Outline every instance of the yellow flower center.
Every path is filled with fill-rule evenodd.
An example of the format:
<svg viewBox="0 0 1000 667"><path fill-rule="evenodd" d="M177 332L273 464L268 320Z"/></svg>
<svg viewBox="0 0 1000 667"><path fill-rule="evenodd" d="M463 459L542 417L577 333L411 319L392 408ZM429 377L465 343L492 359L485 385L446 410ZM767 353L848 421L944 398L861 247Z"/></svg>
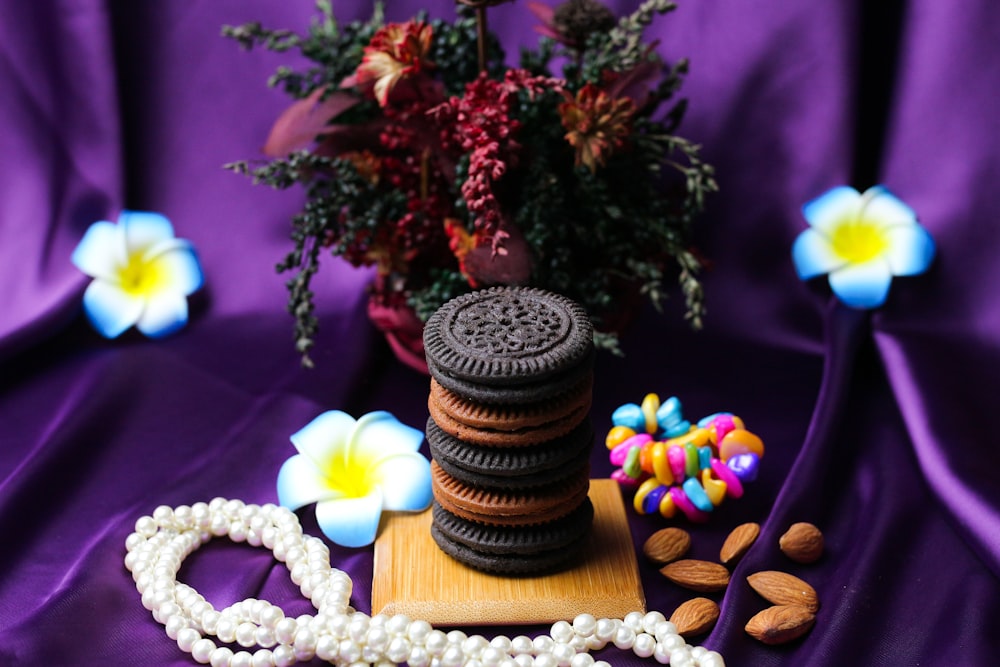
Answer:
<svg viewBox="0 0 1000 667"><path fill-rule="evenodd" d="M889 245L889 241L882 226L870 220L860 218L842 222L833 231L831 239L832 248L836 254L851 263L860 263L868 261L883 254Z"/></svg>
<svg viewBox="0 0 1000 667"><path fill-rule="evenodd" d="M147 261L143 258L142 253L137 252L129 255L127 264L119 270L119 279L122 289L130 294L138 296L149 296L157 291L167 280L165 273L156 261Z"/></svg>
<svg viewBox="0 0 1000 667"><path fill-rule="evenodd" d="M347 497L358 498L366 496L371 492L373 485L370 477L373 460L371 456L367 456L356 451L353 456L345 461L330 462L327 467L326 474L334 486L344 493Z"/></svg>

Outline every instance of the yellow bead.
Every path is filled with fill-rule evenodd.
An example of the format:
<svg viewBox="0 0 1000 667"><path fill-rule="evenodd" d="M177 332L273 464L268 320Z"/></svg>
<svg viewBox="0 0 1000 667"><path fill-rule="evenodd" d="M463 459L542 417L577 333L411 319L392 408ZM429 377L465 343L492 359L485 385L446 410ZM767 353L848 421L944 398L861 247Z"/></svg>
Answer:
<svg viewBox="0 0 1000 667"><path fill-rule="evenodd" d="M657 411L660 406L660 400L657 394L653 393L649 393L644 398L641 405L641 409L645 419L646 433L655 434L658 429Z"/></svg>
<svg viewBox="0 0 1000 667"><path fill-rule="evenodd" d="M687 444L690 443L697 447L705 446L709 441L709 432L707 428L695 427L685 434L666 441L667 445L678 445L682 447Z"/></svg>
<svg viewBox="0 0 1000 667"><path fill-rule="evenodd" d="M713 505L718 506L724 498L727 490L727 486L725 482L711 477L711 468L706 468L701 471L701 481L705 491Z"/></svg>
<svg viewBox="0 0 1000 667"><path fill-rule="evenodd" d="M669 486L675 483L674 477L671 471L667 455L667 448L665 442L656 442L650 445L653 473L657 479L662 485Z"/></svg>
<svg viewBox="0 0 1000 667"><path fill-rule="evenodd" d="M606 437L606 445L609 450L628 439L636 434L634 430L625 426L615 426L611 428Z"/></svg>
<svg viewBox="0 0 1000 667"><path fill-rule="evenodd" d="M676 512L676 507L673 499L671 493L665 493L661 499L659 505L658 510L661 515L666 518L673 518Z"/></svg>

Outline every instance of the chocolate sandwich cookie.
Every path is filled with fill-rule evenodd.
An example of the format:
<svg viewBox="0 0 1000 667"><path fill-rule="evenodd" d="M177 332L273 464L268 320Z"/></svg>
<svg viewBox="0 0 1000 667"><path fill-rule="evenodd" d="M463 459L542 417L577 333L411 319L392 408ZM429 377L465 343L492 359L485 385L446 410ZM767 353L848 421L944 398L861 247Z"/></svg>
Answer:
<svg viewBox="0 0 1000 667"><path fill-rule="evenodd" d="M592 503L587 498L576 510L559 520L536 526L514 528L487 526L464 520L448 512L435 502L431 532L434 540L442 550L453 558L481 571L510 575L538 575L562 568L571 563L583 549L594 514Z"/></svg>
<svg viewBox="0 0 1000 667"><path fill-rule="evenodd" d="M569 390L550 399L529 404L516 405L488 403L475 401L446 389L432 377L430 384L429 404L433 401L439 411L445 412L457 422L469 427L493 431L512 432L538 428L565 418L576 417L578 422L580 416L589 412L592 401L593 378L589 375Z"/></svg>
<svg viewBox="0 0 1000 667"><path fill-rule="evenodd" d="M593 441L593 430L589 418L583 421L569 433L559 438L538 445L522 447L487 447L468 444L443 431L432 419L428 419L425 431L432 458L451 476L467 484L501 488L523 488L553 483L575 474L588 463Z"/></svg>
<svg viewBox="0 0 1000 667"><path fill-rule="evenodd" d="M472 426L459 422L436 401L431 397L428 402L428 408L430 415L442 430L459 439L472 444L505 448L529 446L557 438L573 430L588 414L589 410L578 409L538 426L512 430L501 430Z"/></svg>
<svg viewBox="0 0 1000 667"><path fill-rule="evenodd" d="M586 500L589 489L589 466L585 466L579 473L548 486L519 490L478 487L463 482L447 474L437 461L431 461L432 491L434 498L444 509L459 517L489 525L510 526L525 526L557 520L570 513Z"/></svg>
<svg viewBox="0 0 1000 667"><path fill-rule="evenodd" d="M587 541L586 535L567 547L541 552L527 556L516 556L481 552L446 537L436 525L432 524L430 532L438 547L446 554L458 561L475 569L492 574L508 576L535 576L548 574L565 569L573 563L583 551Z"/></svg>
<svg viewBox="0 0 1000 667"><path fill-rule="evenodd" d="M584 308L566 297L535 288L511 287L495 287L476 291L455 298L441 306L428 320L424 328L424 346L429 372L441 386L461 396L485 403L522 404L544 400L566 392L583 381L592 373L593 351L593 328Z"/></svg>

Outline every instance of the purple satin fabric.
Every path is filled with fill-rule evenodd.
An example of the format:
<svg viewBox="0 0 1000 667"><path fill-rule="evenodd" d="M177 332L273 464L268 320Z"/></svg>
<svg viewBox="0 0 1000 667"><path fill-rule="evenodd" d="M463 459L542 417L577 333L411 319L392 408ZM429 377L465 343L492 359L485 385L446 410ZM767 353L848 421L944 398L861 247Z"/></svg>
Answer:
<svg viewBox="0 0 1000 667"><path fill-rule="evenodd" d="M622 341L627 356L598 359L593 421L602 435L614 408L650 392L681 397L688 418L730 409L764 439L767 449L760 476L740 501L726 500L708 525L692 526L692 557L714 560L729 529L746 520L762 523L761 538L735 570L716 629L695 641L723 653L729 665L994 665L1000 648L1000 487L993 421L1000 397L1000 302L995 298L1000 244L1000 126L995 92L1000 80L1000 9L991 0L970 0L961 9L931 0L902 1L889 25L898 32L899 53L872 51L871 19L860 0L717 2L687 2L649 31L667 58L691 57L684 134L702 143L722 186L699 231L699 246L713 266L705 275L710 310L705 332L691 333L679 319L679 294L661 315L646 308ZM264 85L267 75L291 57L241 50L219 35L221 25L258 20L271 27L306 28L312 3L218 0L208 3L149 3L51 0L5 3L0 30L0 155L0 478L0 665L193 665L143 607L123 562L124 542L136 519L162 504L176 506L220 496L273 503L277 468L293 451L287 437L323 410L389 410L414 427L426 420L427 378L398 363L366 318L367 273L327 260L316 284L321 325L312 372L298 368L282 278L270 269L288 251L288 220L301 204L301 191L275 193L221 169L225 162L254 157L287 98ZM164 212L200 252L207 286L191 300L191 322L178 335L157 342L133 333L106 342L87 326L79 304L86 282L68 256L91 221L115 217L122 206ZM828 188L857 178L870 173L912 206L938 243L938 257L927 275L895 280L886 306L872 315L836 304L822 280L798 282L790 258L791 243L805 225L798 207ZM310 609L268 551L217 539L187 560L180 576L219 607L249 596L267 598L294 614ZM764 603L744 581L762 568L790 571L815 585L823 605L807 638L783 647L765 647L745 635L743 625ZM790 522L810 520L824 529L828 552L818 564L796 566L777 550L777 539ZM370 613L372 550L332 548L333 565L352 574L355 607ZM523 2L491 9L491 24L511 51L535 40ZM667 613L693 595L671 584L639 557L648 606ZM392 1L388 17L401 21L423 5L435 16L451 16L451 2ZM629 514L635 547L667 521ZM618 665L655 664L609 647L595 655ZM483 634L539 633L546 627L463 628ZM879 90L858 83L887 62L890 76ZM366 15L368 3L336 3L340 19ZM611 473L600 442L591 461L597 478ZM319 535L309 511L302 514L305 529ZM608 3L621 13L634 3Z"/></svg>

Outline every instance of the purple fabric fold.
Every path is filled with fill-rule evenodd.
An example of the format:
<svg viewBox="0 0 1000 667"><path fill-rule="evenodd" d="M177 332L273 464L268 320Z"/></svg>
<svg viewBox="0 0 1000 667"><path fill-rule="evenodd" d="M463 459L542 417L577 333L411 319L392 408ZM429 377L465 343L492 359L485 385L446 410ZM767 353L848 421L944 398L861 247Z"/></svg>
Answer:
<svg viewBox="0 0 1000 667"><path fill-rule="evenodd" d="M993 665L1000 645L993 621L1000 615L1000 501L991 418L1000 392L997 299L1000 201L993 194L1000 152L996 91L1000 54L993 44L1000 13L989 0L973 0L961 9L925 0L899 2L900 53L884 100L888 115L877 151L858 151L858 76L868 56L860 41L862 2L711 2L687 2L649 29L665 58L691 57L683 135L702 143L722 185L698 231L697 248L712 264L704 276L710 311L704 332L692 333L681 320L680 294L660 313L645 308L622 339L625 357L598 357L592 418L598 437L591 463L595 478L612 472L602 440L614 408L653 392L680 397L689 420L721 410L737 413L766 444L760 476L739 500L727 499L704 526L629 513L634 548L664 525L679 524L693 533L691 557L715 560L728 531L745 520L762 523L761 538L734 570L715 630L692 641L721 652L729 665ZM270 27L307 28L313 5L234 0L192 4L52 0L6 4L0 28L0 145L6 161L0 177L0 522L0 665L193 665L143 607L122 559L135 520L157 508L227 497L274 503L276 470L294 451L287 437L326 409L358 414L383 408L416 428L426 421L427 378L399 362L368 319L366 286L372 275L326 256L315 285L320 326L312 372L299 368L283 280L272 268L290 248L288 221L303 203L301 191L272 192L222 169L225 162L258 158L269 128L290 100L264 83L290 56L244 51L218 35L222 25L257 20ZM938 257L928 274L894 280L885 308L873 313L851 310L834 301L824 281L799 282L790 257L804 202L849 179L871 155L882 156L869 170L912 207L938 243ZM78 301L87 282L68 259L87 226L124 208L163 212L200 253L207 286L192 297L190 323L173 337L151 342L133 331L109 342L88 327ZM215 540L187 560L179 575L220 608L246 597L268 598L295 615L311 608L267 550ZM766 604L744 581L765 568L792 572L816 587L822 605L811 633L786 647L767 647L746 636L743 625ZM780 553L776 540L792 521L812 520L826 533L827 553L814 565L797 565ZM533 16L522 2L491 8L490 21L513 58L519 45L534 43ZM352 575L356 608L370 613L372 551L331 546L333 566ZM669 583L640 553L639 568L649 607L667 613L696 594ZM422 7L438 18L454 15L450 0L388 2L388 19L404 20ZM654 664L609 647L594 656L625 667ZM462 628L487 635L548 632L547 626ZM370 14L369 3L337 4L343 22ZM300 513L306 532L321 535L308 508ZM637 3L608 2L620 14Z"/></svg>

